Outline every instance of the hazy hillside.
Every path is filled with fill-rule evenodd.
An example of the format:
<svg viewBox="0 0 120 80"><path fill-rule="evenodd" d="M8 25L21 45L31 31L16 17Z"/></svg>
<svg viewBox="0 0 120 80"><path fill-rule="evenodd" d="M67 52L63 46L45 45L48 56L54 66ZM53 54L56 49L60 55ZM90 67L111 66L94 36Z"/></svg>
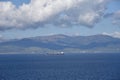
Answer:
<svg viewBox="0 0 120 80"><path fill-rule="evenodd" d="M120 51L120 39L118 38L114 38L109 36L103 35L84 36L74 36L58 35L53 35L51 36L41 36L28 38L13 40L8 41L4 42L1 42L0 45L0 53L38 53L42 54L45 53L57 53L61 52L70 53L119 53Z"/></svg>

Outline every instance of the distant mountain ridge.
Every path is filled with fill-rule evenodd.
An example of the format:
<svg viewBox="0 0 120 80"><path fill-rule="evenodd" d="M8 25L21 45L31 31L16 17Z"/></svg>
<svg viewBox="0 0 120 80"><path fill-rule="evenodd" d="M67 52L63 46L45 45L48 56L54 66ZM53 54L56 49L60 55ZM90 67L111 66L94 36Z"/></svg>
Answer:
<svg viewBox="0 0 120 80"><path fill-rule="evenodd" d="M70 36L64 35L58 34L60 35L43 36L34 37L21 39L12 40L4 42L1 42L0 45L0 53L56 53L62 51L68 53L94 53L92 52L97 53L103 52L108 53L112 53L112 52L116 53L120 53L120 39L118 38L114 38L110 36L104 35L100 35L84 36Z"/></svg>

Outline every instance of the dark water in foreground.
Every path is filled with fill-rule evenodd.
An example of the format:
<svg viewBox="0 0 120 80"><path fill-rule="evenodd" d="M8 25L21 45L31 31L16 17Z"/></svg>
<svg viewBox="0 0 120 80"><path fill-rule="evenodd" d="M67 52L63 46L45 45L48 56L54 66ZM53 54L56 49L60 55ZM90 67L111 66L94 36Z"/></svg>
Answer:
<svg viewBox="0 0 120 80"><path fill-rule="evenodd" d="M120 80L120 54L88 54L70 55L58 55L60 56L51 55L47 56L43 55L29 55L25 54L23 55L0 55L0 80Z"/></svg>

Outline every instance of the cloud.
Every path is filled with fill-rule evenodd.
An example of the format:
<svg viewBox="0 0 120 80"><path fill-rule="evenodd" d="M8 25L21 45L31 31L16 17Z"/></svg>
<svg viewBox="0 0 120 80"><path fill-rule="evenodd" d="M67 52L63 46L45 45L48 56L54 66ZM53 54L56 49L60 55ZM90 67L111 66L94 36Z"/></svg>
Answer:
<svg viewBox="0 0 120 80"><path fill-rule="evenodd" d="M116 38L120 38L120 32L108 33L104 32L103 35L106 35L111 36Z"/></svg>
<svg viewBox="0 0 120 80"><path fill-rule="evenodd" d="M0 33L0 38L2 38L3 37Z"/></svg>
<svg viewBox="0 0 120 80"><path fill-rule="evenodd" d="M116 25L120 26L120 10L118 11L114 13L113 12L112 19L113 19L112 23Z"/></svg>
<svg viewBox="0 0 120 80"><path fill-rule="evenodd" d="M0 34L0 42L4 41L4 39L3 35Z"/></svg>
<svg viewBox="0 0 120 80"><path fill-rule="evenodd" d="M5 30L14 28L23 29L31 28L42 27L48 24L50 24L56 26L63 27L67 27L76 25L80 25L90 27L92 27L101 20L103 16L106 9L106 5L109 0L31 0L29 4L24 4L18 7L17 7L11 2L10 1L6 2L1 1L0 4L0 30Z"/></svg>
<svg viewBox="0 0 120 80"><path fill-rule="evenodd" d="M118 26L120 26L120 10L115 12L105 14L104 17L105 18L110 18L112 24Z"/></svg>

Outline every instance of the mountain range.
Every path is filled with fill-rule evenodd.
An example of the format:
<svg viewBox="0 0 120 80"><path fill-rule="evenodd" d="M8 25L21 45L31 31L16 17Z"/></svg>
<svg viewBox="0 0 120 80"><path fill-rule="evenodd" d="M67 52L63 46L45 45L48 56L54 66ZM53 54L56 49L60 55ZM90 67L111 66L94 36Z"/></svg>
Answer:
<svg viewBox="0 0 120 80"><path fill-rule="evenodd" d="M15 39L7 41L0 42L0 54L7 53L7 54L11 54L16 53L16 54L21 53L21 54L23 53L27 53L34 54L32 53L47 54L57 54L62 52L67 53L120 53L120 39L105 35L100 35L84 36L70 36L59 34L60 35L43 36L34 37L19 39Z"/></svg>

